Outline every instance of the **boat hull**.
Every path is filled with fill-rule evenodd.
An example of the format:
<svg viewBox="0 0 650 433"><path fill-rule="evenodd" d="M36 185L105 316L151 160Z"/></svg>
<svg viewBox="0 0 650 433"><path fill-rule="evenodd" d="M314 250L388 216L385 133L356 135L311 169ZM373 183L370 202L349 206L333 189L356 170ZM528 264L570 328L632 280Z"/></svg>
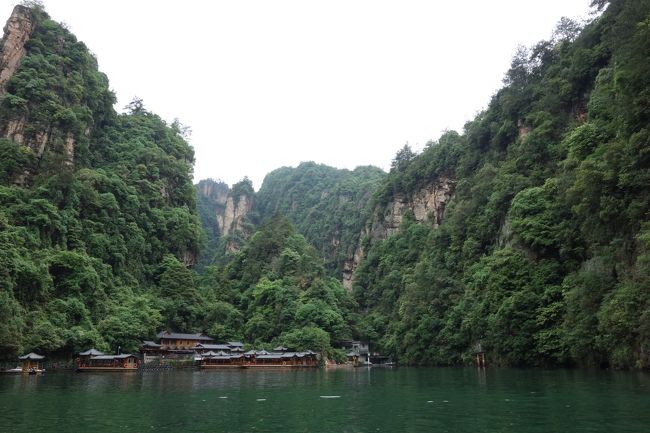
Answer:
<svg viewBox="0 0 650 433"><path fill-rule="evenodd" d="M77 372L137 372L138 368L111 367L110 367L77 367Z"/></svg>
<svg viewBox="0 0 650 433"><path fill-rule="evenodd" d="M247 367L243 365L201 365L200 368L203 369L211 370L216 369L242 369Z"/></svg>
<svg viewBox="0 0 650 433"><path fill-rule="evenodd" d="M271 364L251 364L243 366L246 368L259 369L293 369L314 368L318 368L318 365L293 365Z"/></svg>
<svg viewBox="0 0 650 433"><path fill-rule="evenodd" d="M228 369L293 369L314 368L318 368L318 365L293 365L271 364L245 364L243 365L200 365L201 369L211 370Z"/></svg>

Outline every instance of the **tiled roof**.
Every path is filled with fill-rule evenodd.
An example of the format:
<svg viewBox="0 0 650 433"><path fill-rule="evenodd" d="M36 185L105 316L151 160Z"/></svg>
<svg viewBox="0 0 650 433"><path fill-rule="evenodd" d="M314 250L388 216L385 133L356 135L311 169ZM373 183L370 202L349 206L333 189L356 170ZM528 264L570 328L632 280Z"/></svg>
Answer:
<svg viewBox="0 0 650 433"><path fill-rule="evenodd" d="M196 349L217 350L221 350L230 351L231 349L232 348L228 345L220 344L209 344L199 343L193 348Z"/></svg>
<svg viewBox="0 0 650 433"><path fill-rule="evenodd" d="M267 354L265 355L261 355L257 356L257 359L281 359L283 355L279 354Z"/></svg>
<svg viewBox="0 0 650 433"><path fill-rule="evenodd" d="M161 345L156 343L152 341L144 340L143 342L143 346L157 348L163 347Z"/></svg>
<svg viewBox="0 0 650 433"><path fill-rule="evenodd" d="M121 359L126 359L132 357L136 357L135 355L131 354L122 354L118 355L106 355L92 356L91 359L96 360L102 360Z"/></svg>
<svg viewBox="0 0 650 433"><path fill-rule="evenodd" d="M104 355L104 353L94 348L92 348L90 349L79 353L80 356L97 356Z"/></svg>
<svg viewBox="0 0 650 433"><path fill-rule="evenodd" d="M181 333L169 332L163 331L158 334L158 338L188 340L212 341L213 339L203 334L198 333L196 334Z"/></svg>
<svg viewBox="0 0 650 433"><path fill-rule="evenodd" d="M244 345L243 343L239 342L227 342L228 345L232 347L243 347Z"/></svg>
<svg viewBox="0 0 650 433"><path fill-rule="evenodd" d="M36 353L31 352L27 354L19 357L20 360L39 360L44 359L44 356L36 354Z"/></svg>

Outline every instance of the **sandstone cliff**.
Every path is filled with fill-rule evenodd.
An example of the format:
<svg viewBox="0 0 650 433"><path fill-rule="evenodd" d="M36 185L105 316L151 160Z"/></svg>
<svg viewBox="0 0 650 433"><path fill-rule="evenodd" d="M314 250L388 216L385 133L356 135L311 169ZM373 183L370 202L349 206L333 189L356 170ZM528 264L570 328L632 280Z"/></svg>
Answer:
<svg viewBox="0 0 650 433"><path fill-rule="evenodd" d="M33 17L29 8L18 5L14 9L4 28L4 33L0 47L0 95L5 94L6 84L16 71L26 52L25 45L30 38L34 27Z"/></svg>
<svg viewBox="0 0 650 433"><path fill-rule="evenodd" d="M241 247L254 230L252 214L255 210L255 194L251 181L246 178L230 187L221 180L207 179L201 180L196 186L198 212L201 220L206 242L198 261L198 269L216 262L227 261L225 257L228 253L233 253L239 251Z"/></svg>
<svg viewBox="0 0 650 433"><path fill-rule="evenodd" d="M0 137L9 139L30 149L34 162L17 181L21 183L31 174L44 171L56 172L65 167L72 168L78 155L87 155L87 150L95 127L110 113L115 98L109 88L106 76L98 71L97 62L85 45L63 27L54 22L41 7L16 6L5 27L0 46Z"/></svg>
<svg viewBox="0 0 650 433"><path fill-rule="evenodd" d="M222 236L226 236L237 231L242 231L245 217L249 214L253 207L254 203L254 197L245 195L235 196L229 195L226 201L225 208L222 215L217 215L217 222Z"/></svg>
<svg viewBox="0 0 650 433"><path fill-rule="evenodd" d="M409 197L405 197L400 195L395 196L393 200L383 211L383 216L379 209L373 221L369 233L372 241L382 240L397 232L407 211L412 211L417 222L425 222L428 220L433 227L438 227L442 221L445 207L451 197L453 189L453 181L448 178L440 178L434 183L428 185Z"/></svg>
<svg viewBox="0 0 650 433"><path fill-rule="evenodd" d="M377 242L397 233L407 212L412 212L415 218L419 223L430 224L436 229L442 222L446 206L452 198L455 181L447 177L442 177L422 188L410 196L396 195L388 205L380 209L376 209L373 218L362 232L361 239L367 239L371 244ZM352 256L347 259L344 264L342 276L343 285L350 291L352 290L354 273L365 254L362 243L360 243Z"/></svg>
<svg viewBox="0 0 650 433"><path fill-rule="evenodd" d="M221 182L217 182L205 180L200 182L197 186L198 194L216 204L225 206L229 191L229 189L227 185Z"/></svg>

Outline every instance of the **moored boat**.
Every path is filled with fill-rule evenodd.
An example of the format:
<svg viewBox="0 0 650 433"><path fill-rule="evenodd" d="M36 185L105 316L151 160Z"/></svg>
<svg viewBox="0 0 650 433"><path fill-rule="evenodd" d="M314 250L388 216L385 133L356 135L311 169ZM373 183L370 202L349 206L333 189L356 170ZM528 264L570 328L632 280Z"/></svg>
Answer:
<svg viewBox="0 0 650 433"><path fill-rule="evenodd" d="M242 354L227 354L223 352L216 353L212 352L207 352L203 354L200 360L200 368L205 369L234 368L295 368L318 367L318 361L317 354L311 351L301 352L287 352L285 348L281 347L272 352L251 350Z"/></svg>
<svg viewBox="0 0 650 433"><path fill-rule="evenodd" d="M82 372L99 372L103 371L110 372L133 372L138 370L139 360L137 356L132 354L106 355L100 352L100 354L82 356L82 353L86 353L90 351L80 353L80 357L77 360L77 371Z"/></svg>
<svg viewBox="0 0 650 433"><path fill-rule="evenodd" d="M202 354L200 361L200 368L205 369L238 368L244 368L244 363L245 359L243 355L239 354L228 354L222 351L218 352L209 351Z"/></svg>

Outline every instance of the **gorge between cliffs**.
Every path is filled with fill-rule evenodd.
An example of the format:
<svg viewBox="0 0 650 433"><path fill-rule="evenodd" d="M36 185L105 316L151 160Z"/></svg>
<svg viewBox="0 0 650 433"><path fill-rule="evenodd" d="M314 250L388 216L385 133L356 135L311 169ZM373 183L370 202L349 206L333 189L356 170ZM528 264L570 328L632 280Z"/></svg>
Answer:
<svg viewBox="0 0 650 433"><path fill-rule="evenodd" d="M167 122L136 98L121 111L115 109L116 97L94 54L67 27L54 20L37 1L15 6L0 41L0 312L0 357L8 361L32 350L62 362L91 347L106 351L134 352L163 330L204 334L217 341L245 341L260 348L289 347L299 351L316 348L325 360L344 364L350 342L368 342L375 352L402 365L435 366L472 365L480 352L491 366L586 367L641 370L650 368L650 123L649 2L645 0L594 1L594 15L585 23L562 20L550 38L516 52L502 84L484 108L459 131L448 130L415 152L408 144L397 148L388 171L371 165L342 169L310 161L269 171L257 191L249 177L231 185L215 179L193 180L195 153L180 121Z"/></svg>

